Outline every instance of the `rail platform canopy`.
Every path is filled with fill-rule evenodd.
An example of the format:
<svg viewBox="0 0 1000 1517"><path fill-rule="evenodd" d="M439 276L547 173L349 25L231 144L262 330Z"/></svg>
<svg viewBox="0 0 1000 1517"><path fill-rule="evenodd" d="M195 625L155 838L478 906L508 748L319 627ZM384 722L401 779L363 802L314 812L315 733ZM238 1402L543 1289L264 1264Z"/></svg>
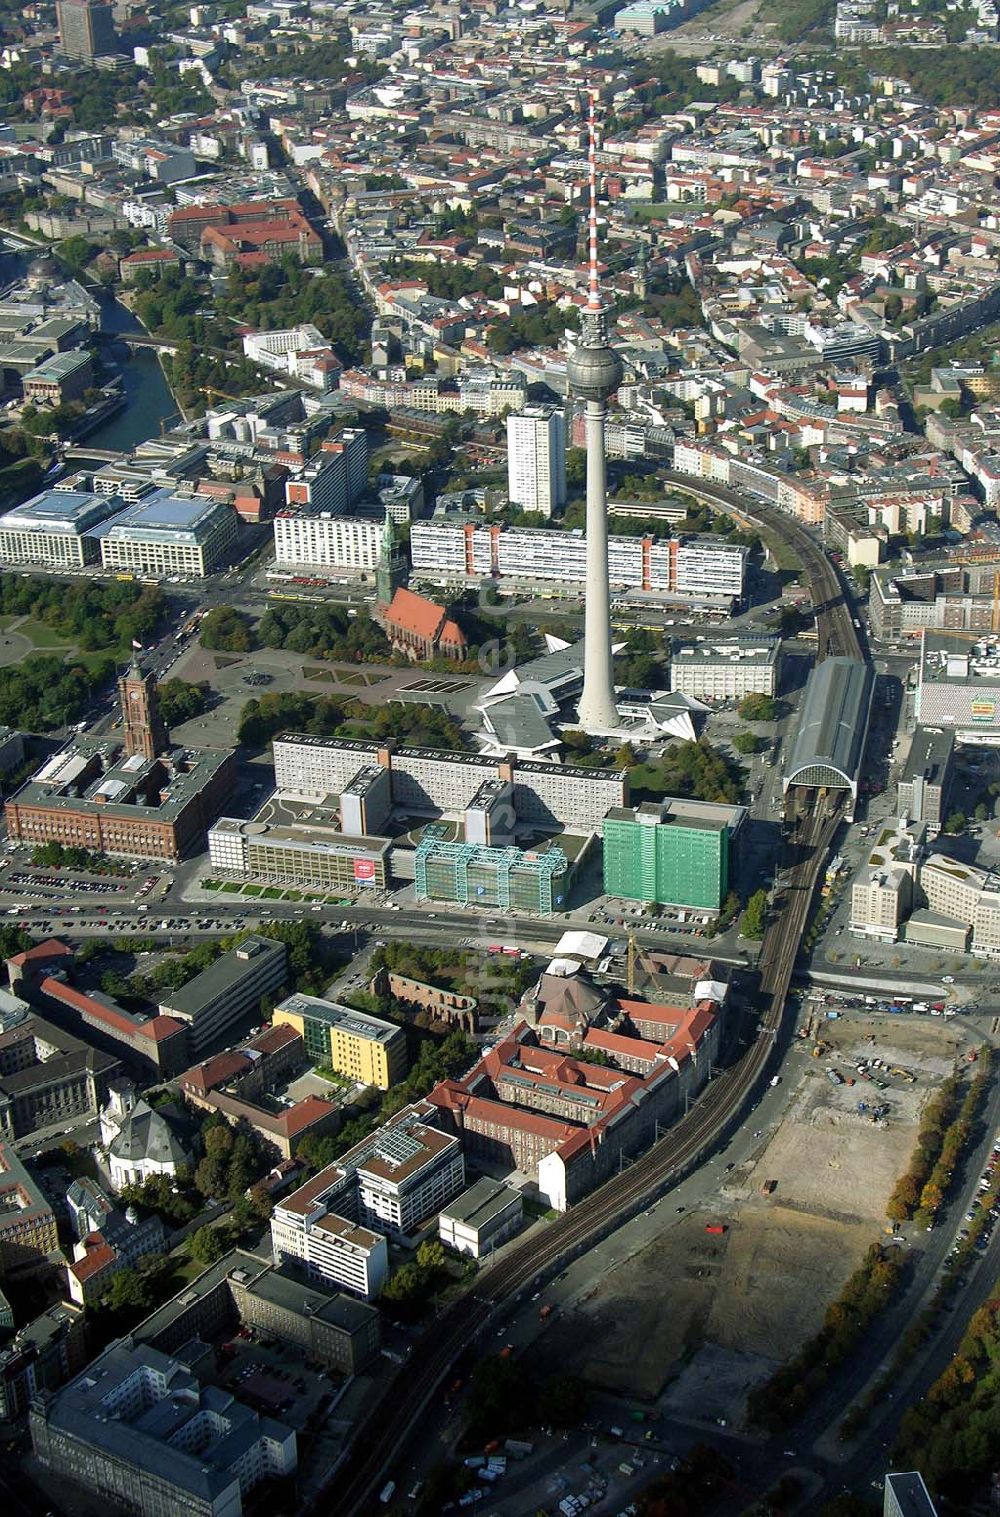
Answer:
<svg viewBox="0 0 1000 1517"><path fill-rule="evenodd" d="M850 790L853 800L857 797L859 775L866 740L873 686L872 668L862 661L846 657L832 657L825 660L812 671L807 682L797 730L783 781L785 794L791 786Z"/></svg>

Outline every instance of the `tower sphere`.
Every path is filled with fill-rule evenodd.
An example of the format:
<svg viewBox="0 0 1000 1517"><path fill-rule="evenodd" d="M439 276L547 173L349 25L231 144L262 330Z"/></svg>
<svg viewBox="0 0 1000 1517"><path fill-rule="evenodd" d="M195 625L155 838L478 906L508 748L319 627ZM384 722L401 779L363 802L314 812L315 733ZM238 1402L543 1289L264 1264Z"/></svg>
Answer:
<svg viewBox="0 0 1000 1517"><path fill-rule="evenodd" d="M571 391L581 399L598 401L603 400L616 391L622 379L623 371L622 363L614 350L605 344L598 346L589 346L584 342L577 346L567 360L567 379Z"/></svg>

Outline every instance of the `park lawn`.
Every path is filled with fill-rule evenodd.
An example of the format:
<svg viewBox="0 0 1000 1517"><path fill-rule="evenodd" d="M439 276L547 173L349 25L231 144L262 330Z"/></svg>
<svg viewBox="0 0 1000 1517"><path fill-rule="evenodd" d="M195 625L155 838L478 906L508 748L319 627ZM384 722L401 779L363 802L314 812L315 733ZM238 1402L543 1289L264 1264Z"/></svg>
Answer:
<svg viewBox="0 0 1000 1517"><path fill-rule="evenodd" d="M57 650L72 647L70 642L45 624L33 618L28 617L15 628L17 635L23 636L32 642L34 648L41 650Z"/></svg>

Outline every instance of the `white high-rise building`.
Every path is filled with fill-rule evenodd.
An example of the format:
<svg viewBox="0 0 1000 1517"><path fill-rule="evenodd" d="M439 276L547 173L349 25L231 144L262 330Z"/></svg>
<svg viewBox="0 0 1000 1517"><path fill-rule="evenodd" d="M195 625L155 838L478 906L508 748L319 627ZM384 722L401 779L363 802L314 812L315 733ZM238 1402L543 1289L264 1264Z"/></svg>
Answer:
<svg viewBox="0 0 1000 1517"><path fill-rule="evenodd" d="M566 503L566 433L563 413L558 407L538 406L509 414L507 420L508 464L508 492L510 500L523 508L549 517Z"/></svg>

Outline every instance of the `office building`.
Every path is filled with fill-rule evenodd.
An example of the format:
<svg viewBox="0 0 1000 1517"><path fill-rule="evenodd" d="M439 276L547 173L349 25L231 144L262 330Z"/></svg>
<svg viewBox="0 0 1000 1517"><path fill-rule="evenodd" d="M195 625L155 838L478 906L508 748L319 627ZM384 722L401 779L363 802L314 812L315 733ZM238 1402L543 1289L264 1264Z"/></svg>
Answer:
<svg viewBox="0 0 1000 1517"><path fill-rule="evenodd" d="M321 1065L329 1067L360 1085L387 1090L405 1075L407 1062L405 1034L400 1026L321 998L295 993L279 1003L273 1013L273 1026L290 1025L302 1037L307 1055Z"/></svg>
<svg viewBox="0 0 1000 1517"><path fill-rule="evenodd" d="M776 693L779 643L775 638L762 637L720 640L708 638L696 641L673 641L670 665L670 690L705 701L739 700L750 694L772 696Z"/></svg>
<svg viewBox="0 0 1000 1517"><path fill-rule="evenodd" d="M57 0L56 11L59 34L59 50L67 58L89 64L96 58L112 54L117 50L113 16L113 6L105 0Z"/></svg>
<svg viewBox="0 0 1000 1517"><path fill-rule="evenodd" d="M125 503L118 495L102 496L80 491L63 491L52 489L43 492L0 516L0 560L14 564L38 564L58 568L77 568L100 560L98 529L123 510Z"/></svg>
<svg viewBox="0 0 1000 1517"><path fill-rule="evenodd" d="M922 633L919 674L915 704L915 716L920 725L953 730L958 738L973 743L994 743L1000 735L1000 639L991 634L974 635L927 630Z"/></svg>
<svg viewBox="0 0 1000 1517"><path fill-rule="evenodd" d="M9 1423L26 1414L34 1398L44 1392L56 1389L83 1368L87 1358L86 1327L83 1309L78 1305L60 1300L17 1331L13 1339L0 1350L0 1418Z"/></svg>
<svg viewBox="0 0 1000 1517"><path fill-rule="evenodd" d="M178 576L182 578L203 578L229 563L235 552L240 520L231 506L200 497L175 497L166 490L155 492L120 512L100 535L101 562L106 569L131 571L144 576Z"/></svg>
<svg viewBox="0 0 1000 1517"><path fill-rule="evenodd" d="M358 1217L366 1225L399 1241L415 1233L421 1224L455 1196L465 1183L464 1160L459 1139L424 1120L437 1113L422 1102L406 1109L337 1161L342 1169L356 1172Z"/></svg>
<svg viewBox="0 0 1000 1517"><path fill-rule="evenodd" d="M952 778L955 740L953 729L917 726L911 735L909 749L898 785L897 813L915 822L923 822L933 833L939 830L946 815Z"/></svg>
<svg viewBox="0 0 1000 1517"><path fill-rule="evenodd" d="M126 756L140 755L147 760L153 760L168 747L167 733L159 714L155 673L143 674L137 656L133 654L129 670L118 681L118 693L123 725Z"/></svg>
<svg viewBox="0 0 1000 1517"><path fill-rule="evenodd" d="M109 1081L120 1072L119 1060L90 1046L30 1011L22 1002L23 1011L15 1018L0 1017L0 1136L5 1142L24 1137L40 1130L59 1126L80 1116L96 1117L106 1098ZM0 994L4 1001L14 1001L5 991Z"/></svg>
<svg viewBox="0 0 1000 1517"><path fill-rule="evenodd" d="M214 1046L226 1042L231 1031L240 1020L259 1015L261 1000L279 991L287 983L286 944L252 935L221 955L206 969L178 989L169 992L159 1006L160 1014L186 1023L189 1030L189 1048L197 1058Z"/></svg>
<svg viewBox="0 0 1000 1517"><path fill-rule="evenodd" d="M614 808L603 822L604 890L609 896L718 912L729 892L737 837L746 815L746 808L667 797L659 803L648 803L635 808Z"/></svg>
<svg viewBox="0 0 1000 1517"><path fill-rule="evenodd" d="M880 829L866 861L852 887L850 928L852 932L878 941L890 943L897 941L902 923L910 915L916 894L917 873L927 830L923 822L914 820L905 823L901 820L895 826L889 825Z"/></svg>
<svg viewBox="0 0 1000 1517"><path fill-rule="evenodd" d="M507 417L508 493L510 501L525 510L550 517L564 507L566 500L566 473L565 468L566 434L564 415L560 409L550 406L530 406L519 412L512 411Z"/></svg>
<svg viewBox="0 0 1000 1517"><path fill-rule="evenodd" d="M78 737L47 761L4 805L9 837L33 845L52 841L126 857L178 859L201 849L207 829L235 788L235 758L229 751L190 750L149 760L139 753L127 757L118 742L108 738Z"/></svg>
<svg viewBox="0 0 1000 1517"><path fill-rule="evenodd" d="M187 1365L146 1344L127 1338L114 1341L82 1373L60 1390L34 1402L29 1416L34 1455L49 1471L77 1482L96 1495L107 1494L143 1517L164 1517L167 1513L193 1517L240 1517L245 1498L263 1481L292 1475L297 1467L296 1434L279 1421L257 1415L228 1392L201 1382Z"/></svg>
<svg viewBox="0 0 1000 1517"><path fill-rule="evenodd" d="M384 1268L378 1246L351 1237L350 1226L372 1238L405 1240L463 1189L464 1163L461 1142L437 1121L437 1108L425 1101L408 1106L289 1196L277 1202L272 1217L272 1241L276 1259L296 1259L314 1276L367 1295L379 1289L368 1276ZM364 1289L359 1289L362 1268L367 1272Z"/></svg>
<svg viewBox="0 0 1000 1517"><path fill-rule="evenodd" d="M527 851L514 847L489 847L478 844L448 841L433 823L426 828L415 853L415 893L417 901L438 901L547 915L565 908L569 893L571 875L569 860L561 847Z"/></svg>
<svg viewBox="0 0 1000 1517"><path fill-rule="evenodd" d="M475 1260L487 1257L520 1229L523 1219L523 1203L520 1191L498 1180L483 1176L470 1188L448 1204L439 1214L439 1238L444 1245Z"/></svg>
<svg viewBox="0 0 1000 1517"><path fill-rule="evenodd" d="M213 871L235 878L326 889L354 890L362 887L384 890L389 882L390 839L382 837L343 836L336 816L324 819L284 826L222 816L208 832L209 859Z"/></svg>
<svg viewBox="0 0 1000 1517"><path fill-rule="evenodd" d="M383 520L372 517L356 517L327 513L316 514L304 508L286 510L277 514L273 524L276 565L293 567L306 571L329 569L374 573L379 563L384 531Z"/></svg>
<svg viewBox="0 0 1000 1517"><path fill-rule="evenodd" d="M207 1343L231 1338L237 1328L251 1328L304 1351L312 1359L346 1377L362 1371L378 1353L381 1339L379 1312L358 1299L318 1287L296 1268L277 1268L268 1260L237 1248L184 1285L180 1293L151 1314L132 1332L133 1339L170 1355L197 1338Z"/></svg>
<svg viewBox="0 0 1000 1517"><path fill-rule="evenodd" d="M271 1220L271 1240L275 1261L280 1266L287 1261L304 1271L309 1278L368 1300L378 1294L388 1274L388 1249L385 1237L326 1207L326 1196L331 1174L323 1169L313 1180L276 1204ZM338 1190L342 1179L339 1170L335 1179Z"/></svg>
<svg viewBox="0 0 1000 1517"><path fill-rule="evenodd" d="M34 1270L45 1264L47 1256L59 1249L56 1223L52 1208L25 1166L8 1143L0 1141L0 1277Z"/></svg>

